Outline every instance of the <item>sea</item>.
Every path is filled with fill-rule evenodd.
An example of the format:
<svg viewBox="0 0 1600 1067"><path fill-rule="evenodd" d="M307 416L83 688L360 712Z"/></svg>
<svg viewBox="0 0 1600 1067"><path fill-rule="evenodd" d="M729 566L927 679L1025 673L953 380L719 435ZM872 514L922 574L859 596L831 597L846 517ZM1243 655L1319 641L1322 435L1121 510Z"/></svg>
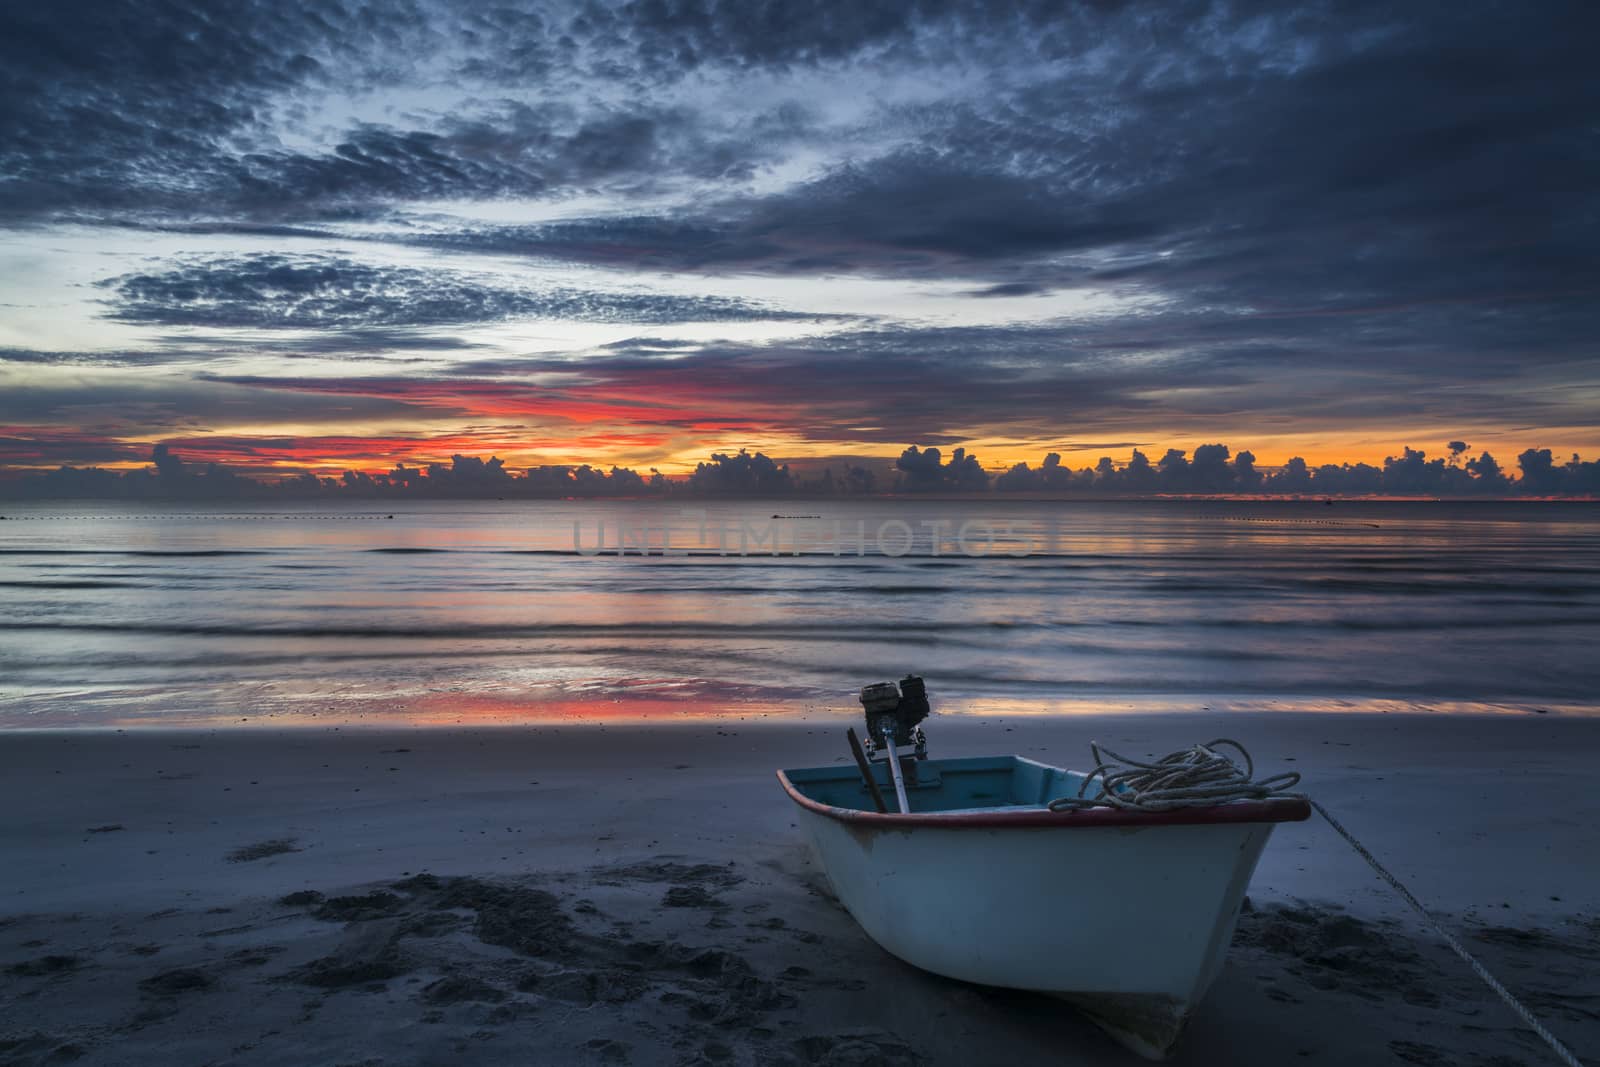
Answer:
<svg viewBox="0 0 1600 1067"><path fill-rule="evenodd" d="M734 719L852 714L862 684L923 675L937 712L964 715L1064 715L1152 710L1335 711L1591 715L1600 701L1600 504L1548 502L1324 501L1015 501L987 500L653 501L390 501L279 505L7 504L0 512L0 728L382 723L428 725L709 716Z"/></svg>

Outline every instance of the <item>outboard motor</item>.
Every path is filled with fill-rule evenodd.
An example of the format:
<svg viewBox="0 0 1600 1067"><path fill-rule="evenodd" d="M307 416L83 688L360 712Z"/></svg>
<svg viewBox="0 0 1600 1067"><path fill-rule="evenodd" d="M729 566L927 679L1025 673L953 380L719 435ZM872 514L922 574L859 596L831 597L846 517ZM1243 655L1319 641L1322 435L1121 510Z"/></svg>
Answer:
<svg viewBox="0 0 1600 1067"><path fill-rule="evenodd" d="M891 682L875 683L862 688L860 698L865 711L869 754L872 758L886 758L889 751L912 748L917 759L927 759L926 738L919 724L929 715L931 710L924 681L920 676L908 675L897 685Z"/></svg>

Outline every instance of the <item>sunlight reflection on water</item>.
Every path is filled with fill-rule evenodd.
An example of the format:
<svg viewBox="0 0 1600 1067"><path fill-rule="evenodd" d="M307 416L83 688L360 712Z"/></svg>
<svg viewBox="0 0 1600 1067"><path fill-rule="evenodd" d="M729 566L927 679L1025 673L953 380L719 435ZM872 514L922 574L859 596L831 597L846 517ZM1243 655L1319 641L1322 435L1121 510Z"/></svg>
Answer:
<svg viewBox="0 0 1600 1067"><path fill-rule="evenodd" d="M166 510L35 506L0 527L0 722L20 724L355 715L434 722L597 714L641 717L749 709L772 715L848 708L855 686L912 670L926 674L943 711L980 714L1072 714L1115 707L1495 710L1507 707L1583 712L1594 702L1593 642L1600 633L1600 509L1584 504L1195 502L1025 503L990 500L768 503L706 506L617 502L409 503L397 513ZM637 531L642 523L658 531L649 555L583 554L600 528ZM1001 531L989 552L981 530Z"/></svg>

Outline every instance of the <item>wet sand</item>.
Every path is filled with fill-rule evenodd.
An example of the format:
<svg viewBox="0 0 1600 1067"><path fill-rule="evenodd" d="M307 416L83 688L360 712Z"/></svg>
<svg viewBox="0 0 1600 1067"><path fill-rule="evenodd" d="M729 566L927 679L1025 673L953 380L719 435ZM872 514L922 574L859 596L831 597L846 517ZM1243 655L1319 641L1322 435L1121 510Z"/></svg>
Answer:
<svg viewBox="0 0 1600 1067"><path fill-rule="evenodd" d="M876 949L825 891L771 769L842 760L844 720L756 724L731 718L678 724L399 730L353 729L0 733L0 855L0 1063L432 1064L445 1063L969 1064L1032 1060L1093 1065L1139 1062L1052 999L975 987L917 972ZM1015 751L1067 765L1084 765L1091 737L1136 756L1225 735L1245 741L1264 770L1300 769L1312 794L1330 807L1582 1056L1600 1048L1600 795L1593 785L1600 721L1544 716L1271 714L930 721L934 756ZM1258 869L1228 964L1172 1062L1540 1064L1550 1055L1320 821L1280 826Z"/></svg>

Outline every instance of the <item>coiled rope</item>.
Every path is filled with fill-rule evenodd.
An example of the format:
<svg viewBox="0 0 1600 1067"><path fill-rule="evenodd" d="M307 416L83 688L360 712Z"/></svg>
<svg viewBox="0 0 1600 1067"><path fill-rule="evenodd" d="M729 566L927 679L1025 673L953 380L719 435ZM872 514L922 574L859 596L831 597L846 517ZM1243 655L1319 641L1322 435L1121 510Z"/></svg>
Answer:
<svg viewBox="0 0 1600 1067"><path fill-rule="evenodd" d="M1180 750L1152 762L1134 761L1091 742L1091 749L1096 765L1081 785L1077 795L1057 798L1047 805L1056 812L1102 807L1153 812L1220 804L1232 801L1296 795L1283 792L1300 781L1300 773L1288 772L1253 781L1254 764L1247 750L1235 740L1223 738ZM1464 963L1538 1036L1567 1067L1584 1067L1580 1060L1469 951L1377 858L1318 801L1304 798L1375 872L1408 904ZM1235 749L1245 761L1242 770L1229 756L1215 751L1220 745ZM1087 795L1090 785L1098 780L1100 791L1093 797Z"/></svg>
<svg viewBox="0 0 1600 1067"><path fill-rule="evenodd" d="M1100 807L1147 811L1164 811L1190 807L1209 806L1236 800L1263 799L1280 795L1300 781L1300 773L1288 772L1253 781L1253 762L1247 750L1235 740L1221 738L1182 750L1148 763L1131 759L1091 742L1091 749L1096 765L1081 784L1077 795L1057 798L1047 805L1055 812ZM1229 757L1214 750L1221 745L1235 749L1245 761L1242 769ZM1101 788L1092 798L1086 793L1098 779Z"/></svg>

